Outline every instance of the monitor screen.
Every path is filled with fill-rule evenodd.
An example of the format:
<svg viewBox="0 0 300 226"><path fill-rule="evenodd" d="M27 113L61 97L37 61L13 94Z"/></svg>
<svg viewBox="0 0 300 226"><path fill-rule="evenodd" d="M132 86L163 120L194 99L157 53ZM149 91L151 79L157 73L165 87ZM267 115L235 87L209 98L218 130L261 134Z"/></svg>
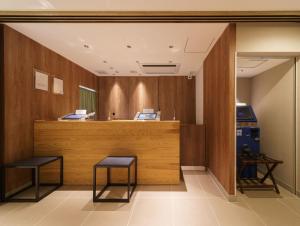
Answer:
<svg viewBox="0 0 300 226"><path fill-rule="evenodd" d="M237 121L240 122L244 122L242 121L249 122L256 122L257 120L251 107L252 106L238 106L237 109L237 113L236 111L237 116L235 117L237 117Z"/></svg>
<svg viewBox="0 0 300 226"><path fill-rule="evenodd" d="M140 113L137 119L140 120L155 120L157 115L156 113Z"/></svg>
<svg viewBox="0 0 300 226"><path fill-rule="evenodd" d="M78 120L82 118L83 117L85 116L81 114L70 114L64 117L63 118L63 119L68 120Z"/></svg>

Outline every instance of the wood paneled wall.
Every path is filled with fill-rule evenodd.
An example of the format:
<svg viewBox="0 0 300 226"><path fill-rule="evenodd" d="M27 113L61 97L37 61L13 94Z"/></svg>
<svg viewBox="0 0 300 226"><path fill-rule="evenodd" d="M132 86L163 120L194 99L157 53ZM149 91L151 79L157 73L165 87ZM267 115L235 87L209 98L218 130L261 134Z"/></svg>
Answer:
<svg viewBox="0 0 300 226"><path fill-rule="evenodd" d="M0 164L3 163L4 155L4 138L5 134L4 127L4 63L3 59L4 55L4 31L4 27L1 23L0 26ZM1 183L1 179L0 177L0 181ZM0 193L1 195L1 190Z"/></svg>
<svg viewBox="0 0 300 226"><path fill-rule="evenodd" d="M181 124L180 135L180 157L181 165L184 166L204 166L206 165L205 144L205 129L204 125L188 124L183 124L182 126Z"/></svg>
<svg viewBox="0 0 300 226"><path fill-rule="evenodd" d="M97 77L79 66L27 37L5 25L4 28L4 85L4 112L5 116L4 125L5 134L4 147L4 162L10 162L29 157L33 155L33 120L51 120L68 113L72 112L79 107L79 84L97 90ZM34 69L42 71L50 75L49 84L50 92L34 89ZM17 187L23 184L27 181L30 174L26 175L11 173L8 177L10 181L8 189ZM52 93L53 76L63 79L64 83L64 95L56 95Z"/></svg>
<svg viewBox="0 0 300 226"><path fill-rule="evenodd" d="M196 122L195 109L195 78L191 79L187 79L187 77L177 76L162 76L158 77L98 77L99 85L99 105L99 118L102 120L107 120L109 112L114 112L119 119L133 119L137 111L142 111L143 108L153 108L157 111L159 108L161 111L161 120L172 120L174 115L174 109L175 111L176 119L181 121L181 123L187 123L192 124Z"/></svg>
<svg viewBox="0 0 300 226"><path fill-rule="evenodd" d="M225 30L207 57L204 62L204 123L206 127L206 148L208 155L208 167L220 182L228 193L231 195L235 194L235 127L235 66L236 36L235 24L230 24Z"/></svg>

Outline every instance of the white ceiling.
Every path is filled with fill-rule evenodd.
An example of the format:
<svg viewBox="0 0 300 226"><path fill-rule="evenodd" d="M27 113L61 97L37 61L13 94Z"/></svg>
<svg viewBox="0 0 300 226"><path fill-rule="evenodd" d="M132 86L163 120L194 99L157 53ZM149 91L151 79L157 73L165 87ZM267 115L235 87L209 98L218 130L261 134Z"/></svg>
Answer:
<svg viewBox="0 0 300 226"><path fill-rule="evenodd" d="M139 63L180 64L178 75L188 75L192 72L197 72L200 68L204 59L213 45L224 30L227 24L215 23L206 24L204 23L158 23L154 24L148 23L101 23L87 24L83 23L79 24L61 23L17 23L13 24L7 24L11 27L67 58L94 73L102 76L104 73L98 71L106 71L106 75L131 76L142 74ZM83 46L88 45L89 49ZM128 44L131 48L127 48Z"/></svg>
<svg viewBox="0 0 300 226"><path fill-rule="evenodd" d="M275 0L263 0L265 1L257 0L246 1L236 0L212 0L208 1L194 0L83 0L11 0L0 0L0 9L5 10L26 10L39 9L62 10L98 10L103 11L114 10L118 11L127 10L164 11L162 10L183 11L244 11L251 10L255 11L272 10L300 10L300 0L287 0L283 1Z"/></svg>
<svg viewBox="0 0 300 226"><path fill-rule="evenodd" d="M261 57L238 57L237 62L237 77L244 78L250 78L260 74L287 61L291 58L281 58Z"/></svg>

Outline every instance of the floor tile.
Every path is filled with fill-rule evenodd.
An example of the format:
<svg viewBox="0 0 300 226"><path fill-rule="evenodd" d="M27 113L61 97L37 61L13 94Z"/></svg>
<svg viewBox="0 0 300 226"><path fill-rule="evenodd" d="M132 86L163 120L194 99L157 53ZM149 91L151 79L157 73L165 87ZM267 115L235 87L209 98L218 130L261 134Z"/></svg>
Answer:
<svg viewBox="0 0 300 226"><path fill-rule="evenodd" d="M128 222L130 214L130 212L118 211L94 211L85 219L83 224L81 225L84 226L126 226Z"/></svg>
<svg viewBox="0 0 300 226"><path fill-rule="evenodd" d="M294 211L300 216L300 199L298 198L282 198L284 199L279 199L277 200L287 206Z"/></svg>
<svg viewBox="0 0 300 226"><path fill-rule="evenodd" d="M1 219L1 224L8 226L26 225L31 226L37 223L42 219L61 203L64 200L58 199L48 199L46 200L41 200L40 202L36 203L23 203L17 208L10 212Z"/></svg>
<svg viewBox="0 0 300 226"><path fill-rule="evenodd" d="M212 208L221 226L263 226L265 225L261 219L255 213L255 212L250 209L245 203L237 202L230 202L226 200L222 199L209 199L208 201Z"/></svg>
<svg viewBox="0 0 300 226"><path fill-rule="evenodd" d="M128 226L172 226L172 222L171 215L172 204L170 199L137 199L133 209L132 215L130 219L129 218L129 222Z"/></svg>
<svg viewBox="0 0 300 226"><path fill-rule="evenodd" d="M300 217L275 198L246 198L245 201L263 220L268 226L283 226L281 225L288 226L299 226L300 224Z"/></svg>
<svg viewBox="0 0 300 226"><path fill-rule="evenodd" d="M154 186L150 185L152 186L138 186L136 190L137 193L136 197L137 199L142 198L171 198L171 186L169 185L158 185Z"/></svg>
<svg viewBox="0 0 300 226"><path fill-rule="evenodd" d="M201 186L208 197L214 197L225 198L219 189L216 185L213 180L206 172L203 172L196 176L199 181Z"/></svg>
<svg viewBox="0 0 300 226"><path fill-rule="evenodd" d="M174 200L173 201L174 205L173 210L173 225L176 226L186 226L184 225L193 226L217 226L218 224L213 212L210 209L208 203L206 199L176 199Z"/></svg>
<svg viewBox="0 0 300 226"><path fill-rule="evenodd" d="M41 225L46 226L77 226L81 225L81 224L91 211L88 211L90 204L91 206L91 201L87 199L76 198L69 198L65 200L61 204L42 220L38 225L41 226Z"/></svg>

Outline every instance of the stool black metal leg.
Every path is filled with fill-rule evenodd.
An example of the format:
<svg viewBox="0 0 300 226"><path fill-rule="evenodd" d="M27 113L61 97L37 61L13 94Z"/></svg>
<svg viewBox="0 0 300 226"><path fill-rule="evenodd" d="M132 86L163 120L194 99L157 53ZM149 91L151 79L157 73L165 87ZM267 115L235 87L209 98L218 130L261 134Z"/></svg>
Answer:
<svg viewBox="0 0 300 226"><path fill-rule="evenodd" d="M36 179L36 174L35 176L36 172L36 171L33 167L31 170L32 176L32 186L35 186L36 184L36 180L35 182Z"/></svg>
<svg viewBox="0 0 300 226"><path fill-rule="evenodd" d="M110 185L111 183L111 170L109 166L107 169L107 185Z"/></svg>
<svg viewBox="0 0 300 226"><path fill-rule="evenodd" d="M128 170L128 203L130 200L130 193L131 181L130 168L131 168L129 165Z"/></svg>
<svg viewBox="0 0 300 226"><path fill-rule="evenodd" d="M0 165L0 183L1 181L0 190L0 200L1 202L5 201L5 193L6 187L5 189L6 185L6 178L5 180L6 175L4 174L6 174L5 167L1 167Z"/></svg>
<svg viewBox="0 0 300 226"><path fill-rule="evenodd" d="M96 166L94 166L93 169L93 199L95 202L96 198Z"/></svg>
<svg viewBox="0 0 300 226"><path fill-rule="evenodd" d="M137 157L135 157L135 187L137 184Z"/></svg>
<svg viewBox="0 0 300 226"><path fill-rule="evenodd" d="M39 191L39 173L40 169L39 167L35 167L35 190L36 188L35 193L35 201L39 201L39 196L40 198Z"/></svg>
<svg viewBox="0 0 300 226"><path fill-rule="evenodd" d="M64 177L63 168L63 163L64 165L63 161L63 157L60 157L60 186L64 185L63 184Z"/></svg>

